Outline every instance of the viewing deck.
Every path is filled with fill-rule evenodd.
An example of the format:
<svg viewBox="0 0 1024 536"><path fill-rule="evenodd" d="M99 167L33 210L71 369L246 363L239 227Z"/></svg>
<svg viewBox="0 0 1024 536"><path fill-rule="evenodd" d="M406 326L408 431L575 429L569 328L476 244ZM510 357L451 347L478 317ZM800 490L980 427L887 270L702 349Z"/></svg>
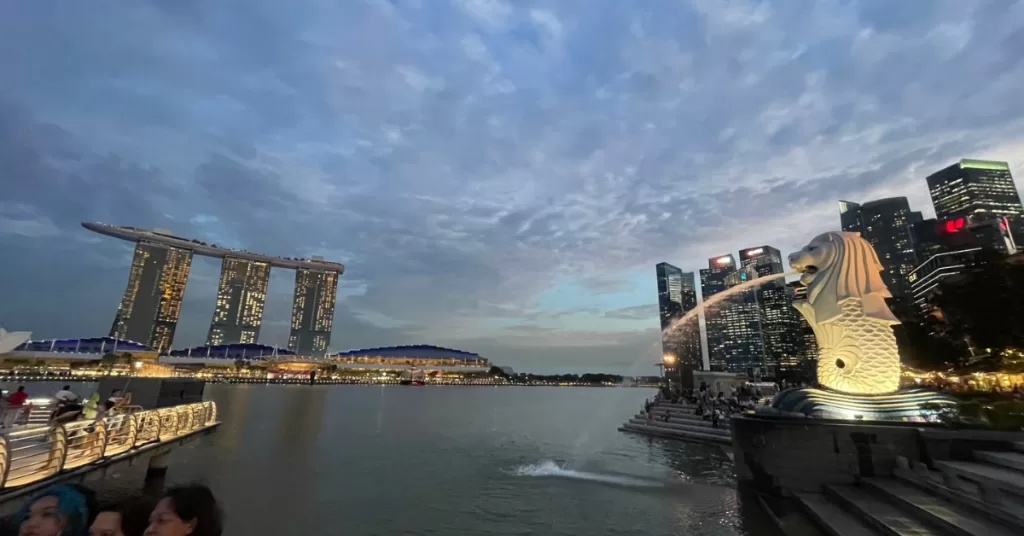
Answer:
<svg viewBox="0 0 1024 536"><path fill-rule="evenodd" d="M99 223L83 222L82 227L91 231L108 236L134 242L143 241L152 242L189 250L198 255L220 258L228 257L266 263L273 267L296 269L306 269L333 272L344 274L344 264L318 258L306 259L288 258L216 246L197 240L178 237L159 230L147 230L124 226L118 226Z"/></svg>
<svg viewBox="0 0 1024 536"><path fill-rule="evenodd" d="M0 436L0 502L49 484L54 481L84 473L149 452L166 450L196 435L213 430L218 426L216 404L212 402L201 402L164 408L112 415L100 420L80 420L60 425L32 424Z"/></svg>

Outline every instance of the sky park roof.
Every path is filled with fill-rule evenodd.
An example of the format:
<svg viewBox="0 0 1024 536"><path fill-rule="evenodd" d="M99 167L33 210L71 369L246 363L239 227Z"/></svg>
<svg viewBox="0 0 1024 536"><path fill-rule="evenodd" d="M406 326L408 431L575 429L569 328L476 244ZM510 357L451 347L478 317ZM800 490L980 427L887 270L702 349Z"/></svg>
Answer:
<svg viewBox="0 0 1024 536"><path fill-rule="evenodd" d="M372 356L393 357L410 357L452 359L477 359L482 358L479 354L430 345L406 345L402 346L383 347L353 350L340 352L335 356L342 357L368 357Z"/></svg>
<svg viewBox="0 0 1024 536"><path fill-rule="evenodd" d="M143 344L132 341L110 337L95 337L93 338L73 338L38 340L30 340L16 347L14 351L69 353L90 353L101 354L109 352L154 351ZM277 356L295 356L296 353L285 348L255 343L235 343L237 344L205 345L170 351L168 355L174 357L209 358L258 360ZM470 360L482 358L479 354L453 349L429 345L406 345L398 346L350 350L329 355L328 357L348 358L371 357L381 357Z"/></svg>
<svg viewBox="0 0 1024 536"><path fill-rule="evenodd" d="M145 352L152 352L153 350L143 344L133 341L108 337L93 337L91 338L72 338L37 340L29 340L15 348L14 351L89 353L124 352L136 351Z"/></svg>
<svg viewBox="0 0 1024 536"><path fill-rule="evenodd" d="M153 242L161 244L190 250L199 255L220 258L228 257L249 260L266 263L274 267L289 268L294 269L303 268L344 273L344 265L338 262L328 261L318 257L314 257L309 259L282 257L222 247L195 239L191 239L174 236L168 231L160 229L150 230L139 229L134 227L110 225L100 223L82 222L82 227L91 231L108 236L134 242L141 241Z"/></svg>

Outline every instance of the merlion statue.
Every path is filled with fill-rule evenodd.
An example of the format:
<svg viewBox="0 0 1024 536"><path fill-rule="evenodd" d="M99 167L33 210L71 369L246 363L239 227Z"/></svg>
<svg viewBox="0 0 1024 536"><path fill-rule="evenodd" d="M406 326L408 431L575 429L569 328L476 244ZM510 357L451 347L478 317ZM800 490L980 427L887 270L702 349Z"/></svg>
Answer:
<svg viewBox="0 0 1024 536"><path fill-rule="evenodd" d="M816 335L819 347L817 378L822 387L849 394L881 394L894 392L899 388L900 363L892 326L899 323L883 300L891 295L879 275L883 268L873 247L857 233L843 232L828 232L815 237L806 247L788 256L791 267L803 274L800 281L807 286L807 300L794 301L794 305L807 320Z"/></svg>

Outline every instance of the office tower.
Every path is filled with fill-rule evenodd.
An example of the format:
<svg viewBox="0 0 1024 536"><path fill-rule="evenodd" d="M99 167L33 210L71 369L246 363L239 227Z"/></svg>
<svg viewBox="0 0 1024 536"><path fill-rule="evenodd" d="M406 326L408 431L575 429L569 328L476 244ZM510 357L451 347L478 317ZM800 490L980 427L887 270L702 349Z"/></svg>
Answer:
<svg viewBox="0 0 1024 536"><path fill-rule="evenodd" d="M339 272L297 268L296 273L291 326L288 349L302 355L317 355L326 351L330 341Z"/></svg>
<svg viewBox="0 0 1024 536"><path fill-rule="evenodd" d="M685 272L669 263L659 263L656 267L660 323L662 331L662 349L665 356L665 377L675 381L679 381L683 388L693 388L693 371L702 369L702 352L698 316L694 315L684 323L675 325L686 313L696 307L697 299L693 272Z"/></svg>
<svg viewBox="0 0 1024 536"><path fill-rule="evenodd" d="M784 278L776 276L775 281L763 284L754 289L758 307L760 334L763 346L762 376L776 378L781 370L782 364L788 360L796 353L798 348L797 339L799 338L797 312L792 306L791 292L787 289ZM753 270L758 277L768 277L784 273L781 251L769 245L745 249L740 251L741 266Z"/></svg>
<svg viewBox="0 0 1024 536"><path fill-rule="evenodd" d="M927 177L927 182L937 219L944 220L980 215L987 217L991 216L1008 218L1011 232L1017 244L1024 244L1024 207L1008 166L1006 162L964 159Z"/></svg>
<svg viewBox="0 0 1024 536"><path fill-rule="evenodd" d="M727 356L726 349L727 345L728 303L715 303L709 306L709 301L712 297L728 288L726 282L726 277L737 271L735 260L731 254L710 259L708 269L701 269L700 272L707 339L707 343L710 371L726 371Z"/></svg>
<svg viewBox="0 0 1024 536"><path fill-rule="evenodd" d="M142 343L157 351L166 351L171 347L192 260L192 251L147 241L139 241L135 247L127 285L110 331L110 336Z"/></svg>
<svg viewBox="0 0 1024 536"><path fill-rule="evenodd" d="M756 290L750 289L730 296L710 306L705 304L705 317L708 340L709 362L711 370L744 373L759 378L764 372L764 357ZM756 277L756 272L753 266L748 265L742 269L738 269L733 255L709 258L709 269L701 270L702 292L706 301L718 293Z"/></svg>
<svg viewBox="0 0 1024 536"><path fill-rule="evenodd" d="M231 257L225 257L222 262L222 267L218 288L216 305L206 341L207 345L242 343L256 343L259 336L271 267L268 263Z"/></svg>
<svg viewBox="0 0 1024 536"><path fill-rule="evenodd" d="M793 353L785 356L780 364L780 377L793 381L802 381L811 382L815 381L818 353L818 345L814 332L807 320L791 305L792 312L796 321ZM791 303L800 300L806 300L807 287L798 281L794 281L786 284Z"/></svg>
<svg viewBox="0 0 1024 536"><path fill-rule="evenodd" d="M922 218L920 213L911 211L907 200L904 196L877 200L861 204L840 200L840 217L843 231L857 232L873 246L883 267L882 278L894 298L900 299L909 296L907 277L916 266L917 262L911 225Z"/></svg>

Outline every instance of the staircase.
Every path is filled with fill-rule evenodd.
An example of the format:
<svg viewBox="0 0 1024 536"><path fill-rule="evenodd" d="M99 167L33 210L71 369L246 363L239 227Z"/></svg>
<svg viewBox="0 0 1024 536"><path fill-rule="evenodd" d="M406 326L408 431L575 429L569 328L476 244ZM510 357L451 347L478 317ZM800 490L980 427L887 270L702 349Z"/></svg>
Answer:
<svg viewBox="0 0 1024 536"><path fill-rule="evenodd" d="M652 406L653 419L649 424L645 414L639 413L621 426L620 431L628 432L657 437L716 443L727 445L731 445L732 441L728 418L719 419L717 428L712 426L712 422L700 416L695 415L696 406L689 404L674 404L661 402ZM666 411L669 415L668 423L663 420Z"/></svg>
<svg viewBox="0 0 1024 536"><path fill-rule="evenodd" d="M862 478L857 485L825 485L823 493L797 493L796 498L805 513L810 516L822 533L832 536L922 536L937 535L960 536L1007 536L1024 534L1024 442L1008 443L1006 451L977 451L973 453L974 461L935 461L932 469L922 463L909 464L904 458L899 458L899 466L889 478Z"/></svg>

